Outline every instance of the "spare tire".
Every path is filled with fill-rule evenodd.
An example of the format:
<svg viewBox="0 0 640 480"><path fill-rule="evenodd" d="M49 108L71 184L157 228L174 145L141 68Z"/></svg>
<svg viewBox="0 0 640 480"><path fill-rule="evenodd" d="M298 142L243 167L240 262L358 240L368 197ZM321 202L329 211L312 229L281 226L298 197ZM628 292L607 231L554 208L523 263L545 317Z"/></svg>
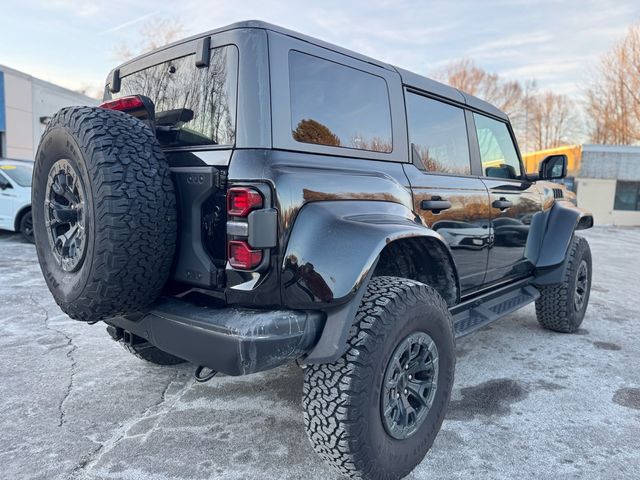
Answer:
<svg viewBox="0 0 640 480"><path fill-rule="evenodd" d="M142 310L158 297L169 277L175 249L177 220L175 192L168 165L152 130L143 122L125 113L94 107L71 107L60 110L51 120L40 142L34 166L32 196L33 225L38 259L48 287L62 310L72 318L91 322L114 316L128 314Z"/></svg>

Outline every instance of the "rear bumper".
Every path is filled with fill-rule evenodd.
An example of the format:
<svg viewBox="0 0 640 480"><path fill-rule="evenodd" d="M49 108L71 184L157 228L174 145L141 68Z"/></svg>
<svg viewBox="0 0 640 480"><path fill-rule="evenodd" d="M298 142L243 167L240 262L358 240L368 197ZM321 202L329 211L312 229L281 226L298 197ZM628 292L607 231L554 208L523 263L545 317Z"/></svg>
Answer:
<svg viewBox="0 0 640 480"><path fill-rule="evenodd" d="M315 344L324 324L324 315L319 312L277 310L266 311L235 308L224 308L218 309L201 307L176 299L162 298L152 305L148 313L137 319L119 317L109 318L105 322L143 338L162 350L184 359L229 375L243 375L273 368L291 359L299 358L310 350Z"/></svg>

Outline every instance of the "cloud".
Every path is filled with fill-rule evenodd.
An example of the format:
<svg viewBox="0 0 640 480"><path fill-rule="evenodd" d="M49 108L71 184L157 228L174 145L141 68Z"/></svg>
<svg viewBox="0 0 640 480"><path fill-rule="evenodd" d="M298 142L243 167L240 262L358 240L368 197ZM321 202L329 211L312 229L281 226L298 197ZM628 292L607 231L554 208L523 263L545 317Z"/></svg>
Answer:
<svg viewBox="0 0 640 480"><path fill-rule="evenodd" d="M534 78L540 80L552 79L560 77L569 72L573 72L580 68L585 64L581 60L570 57L565 59L556 59L552 61L548 61L543 63L532 63L500 71L501 76L521 79L526 78Z"/></svg>
<svg viewBox="0 0 640 480"><path fill-rule="evenodd" d="M138 17L132 20L126 21L128 22L121 23L113 27L103 31L102 33L111 33L132 26L152 17L158 14L157 10L156 12L152 12Z"/></svg>
<svg viewBox="0 0 640 480"><path fill-rule="evenodd" d="M535 32L519 33L500 37L496 39L482 43L469 49L468 52L469 56L478 56L489 55L499 53L507 48L512 50L518 47L526 47L534 45L538 45L547 43L553 40L553 36L550 32L540 31Z"/></svg>
<svg viewBox="0 0 640 480"><path fill-rule="evenodd" d="M294 3L257 0L217 0L211 8L202 8L202 0L182 0L179 4L145 0L38 0L31 2L12 0L11 6L3 12L5 23L0 33L0 56L6 61L13 58L38 66L49 60L72 80L79 76L102 79L113 64L111 53L121 42L132 40L140 23L154 15L179 16L189 34L194 34L244 19L263 19L425 75L455 59L469 58L487 70L520 79L538 78L541 87L567 90L573 84L575 94L579 93L585 73L613 43L622 37L630 24L640 20L640 2L636 0L542 0L534 4L529 0L435 0L428 2L413 0L326 0L322 2L303 0Z"/></svg>

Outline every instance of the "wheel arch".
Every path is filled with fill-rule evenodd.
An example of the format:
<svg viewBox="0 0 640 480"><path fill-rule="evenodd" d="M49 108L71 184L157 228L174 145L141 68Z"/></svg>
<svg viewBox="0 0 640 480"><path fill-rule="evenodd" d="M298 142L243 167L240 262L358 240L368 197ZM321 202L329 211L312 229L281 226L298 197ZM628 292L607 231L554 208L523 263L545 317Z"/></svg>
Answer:
<svg viewBox="0 0 640 480"><path fill-rule="evenodd" d="M371 277L385 275L400 276L431 284L451 305L458 301L460 292L458 275L452 255L441 235L421 224L409 208L400 204L381 201L346 200L309 203L303 207L297 217L287 245L282 266L282 296L287 307L294 309L316 309L325 311L327 317L324 329L316 345L307 358L307 363L323 363L333 361L344 352L348 333L363 295ZM442 267L436 271L434 262L439 262Z"/></svg>
<svg viewBox="0 0 640 480"><path fill-rule="evenodd" d="M529 237L525 251L525 255L535 267L536 283L541 285L557 283L561 277L565 267L568 252L575 232L593 227L594 221L591 213L583 209L579 208L569 201L555 201L553 206L547 211L536 214L532 220Z"/></svg>
<svg viewBox="0 0 640 480"><path fill-rule="evenodd" d="M448 249L442 241L433 236L415 236L411 237L401 238L387 244L379 254L377 263L372 276L393 276L415 280L433 287L443 298L449 307L459 302L460 296L460 287L455 264Z"/></svg>

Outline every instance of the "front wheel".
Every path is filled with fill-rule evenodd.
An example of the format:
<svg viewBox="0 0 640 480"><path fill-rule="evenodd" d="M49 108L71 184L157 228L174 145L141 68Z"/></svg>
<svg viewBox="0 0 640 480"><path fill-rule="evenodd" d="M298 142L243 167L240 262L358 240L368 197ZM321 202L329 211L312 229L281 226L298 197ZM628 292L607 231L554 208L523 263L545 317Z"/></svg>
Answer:
<svg viewBox="0 0 640 480"><path fill-rule="evenodd" d="M536 313L539 324L547 329L564 333L575 333L582 323L587 309L590 293L592 269L592 259L589 245L586 239L575 235L568 250L565 270L561 282L557 284L543 286L539 288L541 294L536 303Z"/></svg>
<svg viewBox="0 0 640 480"><path fill-rule="evenodd" d="M305 371L303 400L306 431L316 452L341 474L354 478L377 479L396 479L407 475L423 458L432 445L444 419L454 379L455 347L451 316L443 299L434 289L415 281L393 277L377 277L371 280L350 332L347 349L344 355L333 364L311 365Z"/></svg>

